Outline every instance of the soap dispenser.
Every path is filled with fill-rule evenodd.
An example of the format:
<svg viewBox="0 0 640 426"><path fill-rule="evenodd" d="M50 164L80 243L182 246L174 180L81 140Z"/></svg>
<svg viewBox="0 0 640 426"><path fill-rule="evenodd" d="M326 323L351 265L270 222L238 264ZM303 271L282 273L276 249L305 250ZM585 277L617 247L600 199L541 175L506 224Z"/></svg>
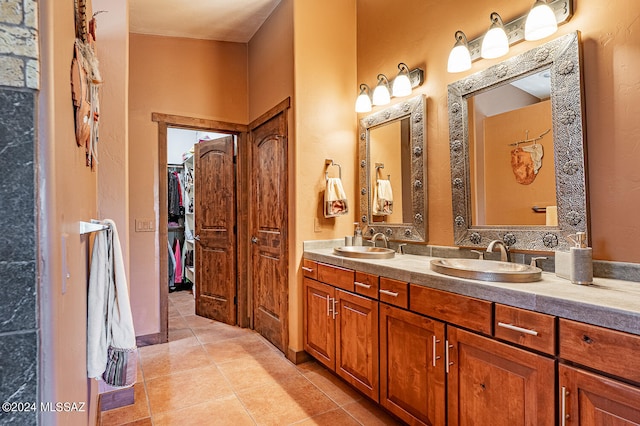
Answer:
<svg viewBox="0 0 640 426"><path fill-rule="evenodd" d="M555 267L556 275L570 280L572 283L582 285L592 285L593 278L592 248L586 246L586 232L578 232L568 237L573 244L569 252L563 252L559 251L555 253Z"/></svg>
<svg viewBox="0 0 640 426"><path fill-rule="evenodd" d="M357 222L355 223L354 224L355 228L354 232L353 243L354 246L362 246L363 244L362 235L362 231L358 222Z"/></svg>

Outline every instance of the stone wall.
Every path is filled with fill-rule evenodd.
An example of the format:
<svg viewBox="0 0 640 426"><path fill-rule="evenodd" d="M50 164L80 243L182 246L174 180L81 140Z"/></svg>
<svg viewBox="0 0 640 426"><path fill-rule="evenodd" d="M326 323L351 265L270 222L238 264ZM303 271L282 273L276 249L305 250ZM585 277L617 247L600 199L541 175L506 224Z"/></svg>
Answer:
<svg viewBox="0 0 640 426"><path fill-rule="evenodd" d="M36 224L35 151L36 99L39 82L37 2L33 0L0 0L0 168L3 174L0 184L0 288L0 377L0 402L38 402L38 348L39 334L37 295L37 243ZM22 412L8 412L0 411L0 424L38 424L38 411Z"/></svg>

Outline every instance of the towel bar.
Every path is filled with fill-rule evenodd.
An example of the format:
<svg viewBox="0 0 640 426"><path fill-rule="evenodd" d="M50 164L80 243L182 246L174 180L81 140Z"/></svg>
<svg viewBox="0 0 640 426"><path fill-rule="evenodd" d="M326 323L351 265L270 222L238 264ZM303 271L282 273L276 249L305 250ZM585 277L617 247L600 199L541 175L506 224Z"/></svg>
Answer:
<svg viewBox="0 0 640 426"><path fill-rule="evenodd" d="M99 231L106 230L110 226L102 224L99 220L92 219L91 222L87 222L81 221L79 223L80 234L86 234Z"/></svg>
<svg viewBox="0 0 640 426"><path fill-rule="evenodd" d="M335 162L331 159L325 159L325 168L330 166L334 166L338 167L339 173L339 177L341 180L341 166L337 163L333 163ZM325 171L325 180L328 180L328 173L329 172Z"/></svg>

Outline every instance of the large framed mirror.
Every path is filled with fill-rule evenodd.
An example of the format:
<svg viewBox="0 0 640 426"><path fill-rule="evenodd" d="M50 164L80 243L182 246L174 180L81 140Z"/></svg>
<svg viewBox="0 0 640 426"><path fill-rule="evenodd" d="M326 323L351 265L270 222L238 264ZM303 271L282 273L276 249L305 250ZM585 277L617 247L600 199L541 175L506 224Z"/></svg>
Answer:
<svg viewBox="0 0 640 426"><path fill-rule="evenodd" d="M426 118L426 99L424 95L419 95L362 118L359 127L359 153L360 219L364 232L370 236L378 232L384 233L390 240L424 242L427 237L425 156L426 148L425 124Z"/></svg>
<svg viewBox="0 0 640 426"><path fill-rule="evenodd" d="M568 236L579 231L589 232L587 181L580 34L576 32L561 37L449 85L448 96L453 213L455 245L469 247L484 247L492 240L501 240L514 250L551 251L569 248Z"/></svg>

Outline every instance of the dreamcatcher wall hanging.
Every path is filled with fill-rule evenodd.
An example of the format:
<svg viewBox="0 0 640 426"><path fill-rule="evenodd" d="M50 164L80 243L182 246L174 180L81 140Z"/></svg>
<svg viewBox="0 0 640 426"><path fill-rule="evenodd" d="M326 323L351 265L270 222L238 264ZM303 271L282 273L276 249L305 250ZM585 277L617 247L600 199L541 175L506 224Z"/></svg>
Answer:
<svg viewBox="0 0 640 426"><path fill-rule="evenodd" d="M75 131L77 145L85 147L86 155L86 165L93 168L94 164L97 164L97 148L99 136L99 89L102 83L96 51L96 23L95 16L102 12L96 12L87 24L86 5L86 0L75 0L75 29L76 37L74 49L74 55L71 67L71 80L72 96L75 114Z"/></svg>
<svg viewBox="0 0 640 426"><path fill-rule="evenodd" d="M526 133L526 138L508 145L517 147L511 151L511 165L517 183L524 185L529 185L534 181L542 164L542 160L544 153L542 145L536 142L542 139L552 129L548 129L536 138L528 139L528 130ZM532 143L534 144L523 147L518 146L524 143Z"/></svg>

